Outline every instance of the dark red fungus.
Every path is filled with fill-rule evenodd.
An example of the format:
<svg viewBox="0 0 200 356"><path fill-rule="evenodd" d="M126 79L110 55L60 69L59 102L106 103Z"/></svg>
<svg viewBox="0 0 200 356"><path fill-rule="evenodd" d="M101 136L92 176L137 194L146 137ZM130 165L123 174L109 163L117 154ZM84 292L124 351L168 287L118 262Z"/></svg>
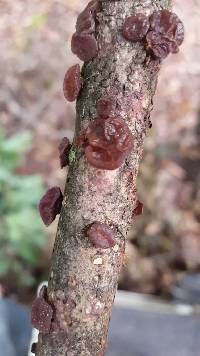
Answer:
<svg viewBox="0 0 200 356"><path fill-rule="evenodd" d="M95 30L95 21L90 10L87 8L78 16L76 26L76 32L80 34L80 33L93 34Z"/></svg>
<svg viewBox="0 0 200 356"><path fill-rule="evenodd" d="M122 30L123 36L128 40L133 42L140 41L145 37L149 28L149 18L143 14L139 13L135 15L133 15L131 16L126 19Z"/></svg>
<svg viewBox="0 0 200 356"><path fill-rule="evenodd" d="M114 114L116 106L116 102L115 98L111 97L104 97L100 99L97 104L97 111L98 117L107 118Z"/></svg>
<svg viewBox="0 0 200 356"><path fill-rule="evenodd" d="M59 153L60 164L61 168L62 168L68 165L69 163L69 154L71 147L71 145L69 139L66 137L64 137L61 141L58 147Z"/></svg>
<svg viewBox="0 0 200 356"><path fill-rule="evenodd" d="M80 34L81 33L93 34L95 31L95 15L98 5L98 1L91 1L86 7L80 14L77 19L76 26L76 32Z"/></svg>
<svg viewBox="0 0 200 356"><path fill-rule="evenodd" d="M98 118L91 122L88 127L85 131L81 136L85 147L85 155L88 162L93 166L97 168L109 170L113 170L119 168L133 148L133 137L131 132L127 124L123 120L119 118L114 117L112 118L108 118L104 120Z"/></svg>
<svg viewBox="0 0 200 356"><path fill-rule="evenodd" d="M108 151L95 147L91 146L87 146L85 150L85 155L87 160L93 167L106 170L114 170L120 167L122 164L124 160L124 155L120 153L120 154L117 152L112 154Z"/></svg>
<svg viewBox="0 0 200 356"><path fill-rule="evenodd" d="M89 239L95 247L104 249L111 248L116 244L113 231L110 227L105 224L99 222L95 222L87 228L87 235Z"/></svg>
<svg viewBox="0 0 200 356"><path fill-rule="evenodd" d="M71 48L73 53L77 55L81 61L87 62L96 57L98 52L97 42L94 36L87 34L81 33L83 34L74 33L72 37Z"/></svg>
<svg viewBox="0 0 200 356"><path fill-rule="evenodd" d="M42 333L47 333L50 331L52 316L53 316L53 312L52 308L43 297L39 296L34 301L32 305L32 311L31 315L32 325Z"/></svg>
<svg viewBox="0 0 200 356"><path fill-rule="evenodd" d="M79 64L76 64L69 68L65 75L63 85L63 89L64 95L67 100L71 102L76 100L78 96L81 89L82 82L81 77L80 67Z"/></svg>
<svg viewBox="0 0 200 356"><path fill-rule="evenodd" d="M184 39L184 26L182 22L177 15L167 10L161 10L153 13L150 17L150 30L147 34L146 38L148 46L152 51L155 57L162 59L166 58L169 53L176 53L179 51L179 47L182 43Z"/></svg>
<svg viewBox="0 0 200 356"><path fill-rule="evenodd" d="M53 187L47 191L40 201L39 205L39 209L41 217L43 221L46 226L50 225L54 220L56 217L56 215L60 213L62 205L63 196L61 191L59 187Z"/></svg>
<svg viewBox="0 0 200 356"><path fill-rule="evenodd" d="M98 6L98 1L91 1L86 7L80 15L78 16L76 26L76 33L72 37L71 48L73 53L77 55L82 61L87 62L96 57L98 52L97 42L95 38L95 23L96 13Z"/></svg>
<svg viewBox="0 0 200 356"><path fill-rule="evenodd" d="M90 1L87 5L86 8L90 8L89 9L93 15L95 14L99 7L99 0L94 0Z"/></svg>
<svg viewBox="0 0 200 356"><path fill-rule="evenodd" d="M135 216L138 216L142 214L143 212L143 203L142 203L138 200L135 208L133 212L134 217Z"/></svg>
<svg viewBox="0 0 200 356"><path fill-rule="evenodd" d="M155 31L149 31L146 38L147 40L148 46L152 51L154 55L158 58L163 59L167 57L170 52L169 45L169 41L163 38L163 36L154 32Z"/></svg>

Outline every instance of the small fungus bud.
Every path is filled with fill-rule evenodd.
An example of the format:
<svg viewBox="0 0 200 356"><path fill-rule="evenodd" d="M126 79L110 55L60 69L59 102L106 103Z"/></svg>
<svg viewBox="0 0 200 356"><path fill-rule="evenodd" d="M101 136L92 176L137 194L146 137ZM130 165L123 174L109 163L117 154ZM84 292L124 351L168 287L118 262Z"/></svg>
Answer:
<svg viewBox="0 0 200 356"><path fill-rule="evenodd" d="M184 26L182 22L177 15L167 10L161 10L153 13L150 17L150 30L147 34L146 38L148 46L152 51L155 57L162 59L166 58L169 53L176 53L179 51L179 47L182 43L184 39Z"/></svg>
<svg viewBox="0 0 200 356"><path fill-rule="evenodd" d="M85 155L88 162L93 166L97 168L109 170L113 170L119 168L133 148L133 138L132 134L127 125L122 119L113 117L103 120L99 118L95 120L89 125L84 134ZM81 137L83 137L82 133Z"/></svg>
<svg viewBox="0 0 200 356"><path fill-rule="evenodd" d="M44 298L39 296L34 301L32 305L32 311L31 315L32 325L42 333L47 333L50 331L52 316L53 316L53 312L52 308L47 302Z"/></svg>
<svg viewBox="0 0 200 356"><path fill-rule="evenodd" d="M58 148L59 152L60 165L61 167L62 168L68 165L69 163L69 152L71 148L71 145L69 139L66 137L64 137L61 141Z"/></svg>
<svg viewBox="0 0 200 356"><path fill-rule="evenodd" d="M112 248L116 243L114 236L113 230L108 226L105 224L98 222L96 222L94 223L88 227L87 231L87 235L89 239L96 248L101 248L103 249Z"/></svg>
<svg viewBox="0 0 200 356"><path fill-rule="evenodd" d="M72 37L71 48L73 53L77 55L81 61L87 62L91 60L96 57L98 53L98 49L97 42L94 36L88 34L80 33L82 34L74 33Z"/></svg>
<svg viewBox="0 0 200 356"><path fill-rule="evenodd" d="M98 117L101 117L105 119L109 117L114 113L116 106L116 100L114 98L110 97L105 97L100 99L97 104L97 111Z"/></svg>
<svg viewBox="0 0 200 356"><path fill-rule="evenodd" d="M149 18L143 14L139 13L138 14L128 17L125 21L122 32L124 37L128 40L133 42L140 41L145 37L149 28Z"/></svg>
<svg viewBox="0 0 200 356"><path fill-rule="evenodd" d="M135 216L138 216L142 214L143 212L143 203L141 203L138 199L137 204L133 212L134 217Z"/></svg>
<svg viewBox="0 0 200 356"><path fill-rule="evenodd" d="M65 98L69 101L72 102L76 100L78 96L81 89L82 82L81 77L80 67L79 64L77 64L69 68L65 75L63 85L63 90Z"/></svg>
<svg viewBox="0 0 200 356"><path fill-rule="evenodd" d="M53 222L56 217L56 215L60 213L62 205L63 197L62 193L59 187L53 187L47 191L40 201L39 205L39 209L41 217L45 225L48 226Z"/></svg>

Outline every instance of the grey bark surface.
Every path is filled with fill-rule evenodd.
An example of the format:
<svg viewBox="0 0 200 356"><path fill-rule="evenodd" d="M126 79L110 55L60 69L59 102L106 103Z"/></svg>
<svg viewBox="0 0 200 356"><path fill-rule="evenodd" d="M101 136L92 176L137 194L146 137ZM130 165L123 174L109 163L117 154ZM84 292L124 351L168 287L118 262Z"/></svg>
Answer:
<svg viewBox="0 0 200 356"><path fill-rule="evenodd" d="M106 347L108 327L113 303L117 287L119 273L122 265L127 233L132 223L132 213L137 200L136 179L143 148L143 142L149 128L149 119L152 108L152 99L155 92L160 64L148 56L143 43L131 43L125 40L121 34L122 25L126 17L139 12L149 15L154 10L169 8L171 4L171 0L121 0L115 1L103 0L97 15L98 23L96 33L99 49L98 57L83 66L82 74L84 81L83 89L77 103L77 113L75 138L96 116L96 103L104 95L113 95L118 99L117 112L127 123L134 136L134 150L125 162L119 169L112 171L105 171L94 168L87 163L82 150L74 148L75 159L71 162L68 173L64 197L53 254L49 280L48 295L49 300L54 307L54 313L58 321L62 320L62 326L47 334L40 334L36 354L38 356L97 356L104 355ZM99 221L107 224L112 227L116 237L117 245L111 249L105 250L95 249L85 235L85 227L95 221Z"/></svg>

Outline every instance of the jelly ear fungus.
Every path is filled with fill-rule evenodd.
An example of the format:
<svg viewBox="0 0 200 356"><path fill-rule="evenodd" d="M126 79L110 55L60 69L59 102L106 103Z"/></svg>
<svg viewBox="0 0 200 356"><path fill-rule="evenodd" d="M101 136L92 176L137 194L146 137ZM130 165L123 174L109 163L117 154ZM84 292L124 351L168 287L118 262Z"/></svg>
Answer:
<svg viewBox="0 0 200 356"><path fill-rule="evenodd" d="M51 187L45 194L41 199L39 205L39 209L41 217L45 225L48 226L55 220L56 216L56 215L60 214L63 198L63 197L62 193L59 187Z"/></svg>
<svg viewBox="0 0 200 356"><path fill-rule="evenodd" d="M79 93L81 89L82 82L81 75L80 66L81 65L77 64L69 68L65 75L63 85L63 89L64 95L67 100L71 102L76 100L78 97Z"/></svg>
<svg viewBox="0 0 200 356"><path fill-rule="evenodd" d="M112 248L116 243L114 233L113 231L107 224L98 222L94 222L94 223L87 227L86 234L88 238L91 242L96 248L105 249Z"/></svg>
<svg viewBox="0 0 200 356"><path fill-rule="evenodd" d="M131 132L128 126L121 118L117 117L109 117L106 119L98 118L91 122L88 127L81 135L84 143L85 155L86 159L92 166L100 169L109 170L114 170L120 167L130 153L133 148L133 137Z"/></svg>
<svg viewBox="0 0 200 356"><path fill-rule="evenodd" d="M147 51L151 49L151 52L156 58L163 59L167 57L169 53L176 53L179 51L179 47L182 43L184 39L184 26L182 22L177 15L170 11L165 9L161 10L155 11L149 16L139 13L126 18L122 29L122 33L125 39L132 42L143 42L147 44Z"/></svg>
<svg viewBox="0 0 200 356"><path fill-rule="evenodd" d="M99 1L91 1L84 10L78 17L76 25L76 32L72 35L71 48L72 52L77 55L80 60L87 62L91 60L97 56L98 52L98 47L97 42L95 36L95 22L96 12L99 5Z"/></svg>

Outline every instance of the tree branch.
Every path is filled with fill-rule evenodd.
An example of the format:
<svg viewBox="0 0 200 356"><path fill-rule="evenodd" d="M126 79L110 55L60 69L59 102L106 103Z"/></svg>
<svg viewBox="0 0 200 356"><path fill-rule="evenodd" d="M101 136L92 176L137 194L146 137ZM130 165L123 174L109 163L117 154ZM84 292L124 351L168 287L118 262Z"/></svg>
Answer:
<svg viewBox="0 0 200 356"><path fill-rule="evenodd" d="M97 356L104 355L107 341L107 334L111 311L117 287L118 279L123 260L127 232L132 223L133 211L137 203L136 180L139 164L142 154L142 145L149 128L150 123L149 119L152 108L152 101L155 91L160 63L147 54L143 42L130 43L121 36L121 27L126 17L139 12L149 15L155 10L170 7L171 0L120 0L116 1L102 0L100 9L97 15L98 23L96 34L99 50L97 58L83 65L82 74L84 85L77 103L77 113L75 139L79 136L81 131L96 117L96 105L99 99L106 96L114 96L117 100L117 110L116 114L126 121L134 137L134 150L122 166L118 169L110 171L96 169L87 163L82 150L73 146L75 157L70 164L64 197L53 254L48 289L48 299L53 307L55 318L62 326L54 325L53 332L39 335L39 340L36 355L41 356ZM117 243L112 249L102 250L92 246L85 233L85 228L95 221L99 221L108 225L113 229Z"/></svg>

